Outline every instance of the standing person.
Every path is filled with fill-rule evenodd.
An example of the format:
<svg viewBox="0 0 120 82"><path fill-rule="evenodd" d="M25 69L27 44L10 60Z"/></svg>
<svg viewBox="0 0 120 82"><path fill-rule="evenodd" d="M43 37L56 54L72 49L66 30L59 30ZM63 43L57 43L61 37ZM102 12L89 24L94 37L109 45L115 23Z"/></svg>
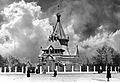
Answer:
<svg viewBox="0 0 120 82"><path fill-rule="evenodd" d="M30 69L28 67L27 73L27 77L30 77Z"/></svg>
<svg viewBox="0 0 120 82"><path fill-rule="evenodd" d="M107 74L106 78L107 76L107 80L108 82L110 77L111 79L110 67L108 67L107 70Z"/></svg>
<svg viewBox="0 0 120 82"><path fill-rule="evenodd" d="M56 77L57 75L57 70L55 68L54 72L54 76L52 77Z"/></svg>

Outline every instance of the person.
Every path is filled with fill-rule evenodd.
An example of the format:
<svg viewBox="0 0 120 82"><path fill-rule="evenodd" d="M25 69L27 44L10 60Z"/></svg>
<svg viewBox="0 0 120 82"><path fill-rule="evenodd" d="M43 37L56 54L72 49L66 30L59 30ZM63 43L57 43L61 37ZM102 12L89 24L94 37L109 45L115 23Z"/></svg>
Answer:
<svg viewBox="0 0 120 82"><path fill-rule="evenodd" d="M30 69L28 69L27 72L27 77L30 77Z"/></svg>
<svg viewBox="0 0 120 82"><path fill-rule="evenodd" d="M107 76L107 80L108 82L110 77L111 79L110 67L108 67L107 70L107 74L106 78Z"/></svg>
<svg viewBox="0 0 120 82"><path fill-rule="evenodd" d="M38 67L37 66L36 73L37 74L41 73L40 72L39 70L41 69Z"/></svg>
<svg viewBox="0 0 120 82"><path fill-rule="evenodd" d="M52 77L56 77L57 75L57 70L55 68L54 72L54 76Z"/></svg>

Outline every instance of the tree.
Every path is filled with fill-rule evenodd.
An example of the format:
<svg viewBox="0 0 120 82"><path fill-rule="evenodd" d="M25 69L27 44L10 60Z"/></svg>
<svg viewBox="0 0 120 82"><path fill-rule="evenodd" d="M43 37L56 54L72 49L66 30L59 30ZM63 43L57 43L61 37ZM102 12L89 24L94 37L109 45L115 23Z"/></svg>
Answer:
<svg viewBox="0 0 120 82"><path fill-rule="evenodd" d="M21 63L20 62L19 59L16 58L12 56L9 56L9 66L11 66L12 67L17 65Z"/></svg>
<svg viewBox="0 0 120 82"><path fill-rule="evenodd" d="M119 53L115 55L112 55L113 65L116 66L120 66L120 53Z"/></svg>
<svg viewBox="0 0 120 82"><path fill-rule="evenodd" d="M4 66L4 59L0 54L0 67Z"/></svg>
<svg viewBox="0 0 120 82"><path fill-rule="evenodd" d="M96 64L102 65L106 65L111 64L112 66L113 62L114 57L113 59L112 57L116 54L118 53L111 47L106 45L105 45L101 47L96 50L98 54L98 55L93 57L94 61L95 59ZM115 61L115 60L114 59L114 61Z"/></svg>

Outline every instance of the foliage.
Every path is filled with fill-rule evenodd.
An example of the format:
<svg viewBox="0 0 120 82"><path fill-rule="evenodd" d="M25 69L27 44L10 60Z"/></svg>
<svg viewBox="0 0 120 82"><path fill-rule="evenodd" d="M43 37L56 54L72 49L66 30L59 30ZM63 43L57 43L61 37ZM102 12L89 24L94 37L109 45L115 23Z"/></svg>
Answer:
<svg viewBox="0 0 120 82"><path fill-rule="evenodd" d="M120 66L120 53L116 53L118 54L112 56L113 64L113 65L118 66Z"/></svg>
<svg viewBox="0 0 120 82"><path fill-rule="evenodd" d="M4 66L4 59L0 54L0 67Z"/></svg>
<svg viewBox="0 0 120 82"><path fill-rule="evenodd" d="M97 49L96 52L97 50L98 55L93 57L93 59L95 62L95 64L100 65L109 65L107 64L114 65L118 65L116 66L120 65L119 61L120 63L120 54L111 47L110 47L106 45L105 45L103 46L102 47Z"/></svg>
<svg viewBox="0 0 120 82"><path fill-rule="evenodd" d="M8 65L12 67L16 66L21 67L21 66L25 66L25 63L21 63L19 59L12 56L9 56L8 60L9 58L8 62L9 60L9 64Z"/></svg>

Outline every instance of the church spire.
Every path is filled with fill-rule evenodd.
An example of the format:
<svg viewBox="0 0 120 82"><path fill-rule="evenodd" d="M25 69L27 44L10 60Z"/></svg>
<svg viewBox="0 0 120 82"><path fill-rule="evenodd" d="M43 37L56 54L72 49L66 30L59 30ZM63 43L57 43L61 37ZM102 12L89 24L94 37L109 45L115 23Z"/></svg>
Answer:
<svg viewBox="0 0 120 82"><path fill-rule="evenodd" d="M55 26L54 26L52 34L49 36L49 41L52 41L53 42L58 40L61 46L68 46L69 38L68 36L67 38L61 23L61 18L60 20L61 17L61 13L59 11L60 3L58 6L58 11L56 15L57 19ZM61 2L63 1L61 0L60 0Z"/></svg>

